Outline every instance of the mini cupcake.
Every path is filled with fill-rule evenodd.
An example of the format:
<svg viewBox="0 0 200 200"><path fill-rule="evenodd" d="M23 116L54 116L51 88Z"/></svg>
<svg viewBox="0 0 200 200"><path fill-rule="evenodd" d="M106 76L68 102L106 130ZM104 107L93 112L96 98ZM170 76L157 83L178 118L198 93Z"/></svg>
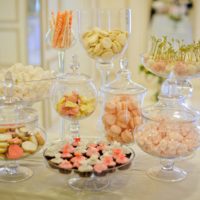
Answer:
<svg viewBox="0 0 200 200"><path fill-rule="evenodd" d="M101 161L98 159L98 155L94 155L96 154L92 155L89 159L87 159L88 164L93 165L97 164L97 163Z"/></svg>
<svg viewBox="0 0 200 200"><path fill-rule="evenodd" d="M79 168L81 162L87 159L83 156L82 155L82 154L76 152L74 157L69 160L73 163L73 167L77 169L78 168Z"/></svg>
<svg viewBox="0 0 200 200"><path fill-rule="evenodd" d="M102 142L97 144L99 145L96 147L101 155L102 155L104 150L106 150L108 145L105 143Z"/></svg>
<svg viewBox="0 0 200 200"><path fill-rule="evenodd" d="M93 167L87 163L83 163L85 164L81 164L78 169L78 172L79 176L84 177L90 177L92 173L93 169Z"/></svg>
<svg viewBox="0 0 200 200"><path fill-rule="evenodd" d="M59 171L62 173L67 174L71 173L73 166L69 161L65 160L64 160L59 164L58 168L59 166Z"/></svg>
<svg viewBox="0 0 200 200"><path fill-rule="evenodd" d="M62 152L66 152L73 153L74 151L74 147L70 144L68 143L63 146L65 147L62 147L60 151Z"/></svg>
<svg viewBox="0 0 200 200"><path fill-rule="evenodd" d="M85 154L86 156L86 151L85 147L81 146L79 146L75 148L74 153L74 154L79 153L83 155Z"/></svg>
<svg viewBox="0 0 200 200"><path fill-rule="evenodd" d="M107 165L102 162L95 164L93 168L94 172L96 176L105 176L108 168Z"/></svg>
<svg viewBox="0 0 200 200"><path fill-rule="evenodd" d="M52 149L47 149L44 154L44 155L47 160L51 160L51 159L55 158L55 153L56 155L55 151L51 150Z"/></svg>
<svg viewBox="0 0 200 200"><path fill-rule="evenodd" d="M116 159L117 166L119 166L118 170L119 169L122 170L128 169L130 167L131 163L129 159L123 154L122 154L118 155L118 157Z"/></svg>
<svg viewBox="0 0 200 200"><path fill-rule="evenodd" d="M60 163L62 163L64 160L63 159L59 157L56 157L54 158L50 160L49 159L49 164L52 168L56 168L57 169Z"/></svg>
<svg viewBox="0 0 200 200"><path fill-rule="evenodd" d="M63 152L61 155L61 158L64 158L69 159L73 157L71 153L67 152Z"/></svg>
<svg viewBox="0 0 200 200"><path fill-rule="evenodd" d="M112 150L112 154L113 158L116 158L114 159L118 158L119 155L123 154L123 152L122 148L113 148Z"/></svg>
<svg viewBox="0 0 200 200"><path fill-rule="evenodd" d="M101 160L104 164L106 164L108 168L112 168L116 166L116 161L115 163L112 156L106 155L108 156L103 156Z"/></svg>
<svg viewBox="0 0 200 200"><path fill-rule="evenodd" d="M95 143L89 143L88 142L87 147L89 148L93 147L91 148L96 148L97 146L97 144Z"/></svg>
<svg viewBox="0 0 200 200"><path fill-rule="evenodd" d="M73 140L72 145L74 147L80 146L81 142L80 138L74 138L74 142Z"/></svg>
<svg viewBox="0 0 200 200"><path fill-rule="evenodd" d="M94 155L100 156L98 149L94 147L89 147L87 150L86 155L88 157L92 157L90 156Z"/></svg>

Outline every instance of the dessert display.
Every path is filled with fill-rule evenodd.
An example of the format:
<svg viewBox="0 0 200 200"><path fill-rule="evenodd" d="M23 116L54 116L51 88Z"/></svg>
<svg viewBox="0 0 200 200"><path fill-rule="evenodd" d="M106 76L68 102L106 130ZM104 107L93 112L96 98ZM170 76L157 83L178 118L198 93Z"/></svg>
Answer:
<svg viewBox="0 0 200 200"><path fill-rule="evenodd" d="M50 167L58 169L60 173L68 174L72 172L72 171L76 173L81 177L91 177L92 175L99 176L104 176L108 173L113 172L117 169L125 170L129 168L134 157L134 154L133 150L125 146L120 145L120 143L115 142L112 144L108 144L110 143L104 141L92 142L87 143L82 141L81 138L74 146L74 142L70 143L70 142L61 143L52 145L44 151L44 156L48 163Z"/></svg>
<svg viewBox="0 0 200 200"><path fill-rule="evenodd" d="M30 103L30 104L43 99L49 97L49 93L52 82L55 77L54 73L48 70L44 70L43 68L39 66L35 67L31 65L27 65L27 66L20 63L16 63L9 68L0 71L0 80L2 80L0 83L0 97L3 97L4 93L4 86L3 81L5 77L8 72L11 73L13 81L13 96L24 102Z"/></svg>
<svg viewBox="0 0 200 200"><path fill-rule="evenodd" d="M66 10L62 12L60 11L59 10L56 17L53 11L51 14L50 27L50 43L53 48L64 49L71 47L73 40L74 40L72 30L72 21L73 17L72 10Z"/></svg>
<svg viewBox="0 0 200 200"><path fill-rule="evenodd" d="M138 126L142 123L141 112L141 106L146 89L138 84L132 81L130 77L131 77L131 73L128 71L127 66L128 64L125 58L120 61L120 69L115 80L105 85L101 90L104 97L103 102L103 109L101 117L103 126L107 139L111 142L116 141L121 143L126 144L134 142L134 132Z"/></svg>
<svg viewBox="0 0 200 200"><path fill-rule="evenodd" d="M71 118L78 119L89 116L95 110L95 106L96 102L95 98L87 98L86 96L82 96L77 93L78 92L72 91L72 93L67 95L64 95L59 101L56 105L56 110L61 116Z"/></svg>
<svg viewBox="0 0 200 200"><path fill-rule="evenodd" d="M3 128L0 127L0 158L1 160L6 159L4 160L11 159L20 159L28 156L31 154L33 154L38 151L42 148L45 142L43 135L38 128L38 131L37 129L33 131L29 130L26 126L21 125L16 127L11 125L9 129L9 127Z"/></svg>
<svg viewBox="0 0 200 200"><path fill-rule="evenodd" d="M69 131L70 137L75 138L79 138L79 120L83 119L91 115L94 111L96 107L97 99L97 93L96 88L93 82L89 76L82 74L78 72L79 64L76 56L74 54L73 61L71 67L72 72L70 73L62 74L58 76L53 85L51 90L52 98L52 103L57 113L64 119L70 120Z"/></svg>
<svg viewBox="0 0 200 200"><path fill-rule="evenodd" d="M113 60L119 56L123 57L124 54L128 46L128 39L131 32L131 10L129 9L112 10L106 9L98 9L94 12L93 10L83 11L78 11L79 15L78 17L79 21L78 25L79 37L81 43L88 56L96 61L96 68L100 71L101 79L101 87L107 82L110 71L114 68ZM121 23L115 23L119 21Z"/></svg>
<svg viewBox="0 0 200 200"><path fill-rule="evenodd" d="M166 36L162 36L164 37L161 39L160 38L152 37L152 42L150 50L147 54L144 54L143 59L142 57L144 66L157 75L167 77L169 73L173 72L176 77L180 79L181 78L189 77L192 76L199 75L200 71L200 41L196 42L194 42L191 44L185 44L181 41L174 41L176 40L169 41ZM178 46L177 48L175 47Z"/></svg>
<svg viewBox="0 0 200 200"><path fill-rule="evenodd" d="M99 27L95 27L88 31L82 34L82 42L89 56L93 58L100 58L103 60L109 60L113 58L113 56L114 56L121 53L127 43L128 37L128 32L121 30L113 30L109 31L98 28Z"/></svg>

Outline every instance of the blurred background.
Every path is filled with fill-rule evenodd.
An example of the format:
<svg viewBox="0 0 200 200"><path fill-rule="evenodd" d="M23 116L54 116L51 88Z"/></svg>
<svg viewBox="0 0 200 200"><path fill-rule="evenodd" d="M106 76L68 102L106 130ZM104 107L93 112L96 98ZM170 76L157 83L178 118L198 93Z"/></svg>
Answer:
<svg viewBox="0 0 200 200"><path fill-rule="evenodd" d="M186 43L190 43L191 41L200 39L200 28L199 24L200 18L200 0L110 0L36 0L0 0L0 68L10 67L13 63L21 62L25 64L39 65L45 68L54 69L58 66L57 52L49 47L45 41L45 35L48 30L51 11L57 12L58 10L73 9L86 9L91 8L95 9L100 8L119 9L128 7L132 9L132 32L128 49L126 53L129 63L129 68L133 74L133 79L148 88L148 94L145 100L145 104L149 104L154 102L162 80L147 73L143 70L140 60L140 54L146 51L149 39L151 35L161 36L166 35L174 38L183 39ZM65 58L65 69L68 70L68 67L71 62L71 57L75 52L78 54L81 65L81 71L91 76L98 85L99 74L95 67L95 63L87 55L78 41L72 49L66 51ZM41 102L33 106L37 108L40 114L41 122L46 128L51 127L57 118L54 112L51 108L49 101ZM194 94L190 101L196 108L200 110L199 100L200 96L199 83L199 79L193 80ZM114 69L110 78L112 79L119 68L118 64L119 60L116 60ZM74 31L77 35L77 22L74 18Z"/></svg>

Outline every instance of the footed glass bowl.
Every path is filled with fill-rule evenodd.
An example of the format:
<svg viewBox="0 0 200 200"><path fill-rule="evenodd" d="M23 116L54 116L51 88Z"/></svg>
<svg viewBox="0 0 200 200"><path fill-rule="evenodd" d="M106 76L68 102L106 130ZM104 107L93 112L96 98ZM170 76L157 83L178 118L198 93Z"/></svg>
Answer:
<svg viewBox="0 0 200 200"><path fill-rule="evenodd" d="M45 149L43 155L47 163L50 168L57 169L60 173L65 174L71 175L68 181L68 185L72 188L76 190L83 190L98 191L106 188L109 184L109 175L110 175L118 171L126 170L130 167L135 155L134 151L130 148L122 145L116 142L112 144L102 141L97 142L96 139L83 139L79 140L75 140L72 142L61 142L55 143L51 145ZM122 154L117 156L117 155L123 152L123 156ZM123 162L125 163L118 163Z"/></svg>

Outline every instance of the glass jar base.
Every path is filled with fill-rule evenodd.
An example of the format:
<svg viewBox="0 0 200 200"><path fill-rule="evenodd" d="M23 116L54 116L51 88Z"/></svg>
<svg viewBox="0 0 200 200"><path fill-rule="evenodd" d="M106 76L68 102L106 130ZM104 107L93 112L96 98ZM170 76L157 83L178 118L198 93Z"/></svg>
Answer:
<svg viewBox="0 0 200 200"><path fill-rule="evenodd" d="M188 173L183 170L179 168L175 167L174 166L172 170L165 170L163 169L159 166L151 168L146 172L149 177L156 180L160 181L169 182L177 182L182 180L186 178L187 174Z"/></svg>
<svg viewBox="0 0 200 200"><path fill-rule="evenodd" d="M109 179L107 177L93 178L94 177L87 178L75 177L77 178L72 178L68 180L68 183L69 185L72 189L81 191L84 190L95 191L99 191L105 189L107 186L108 188L109 183Z"/></svg>
<svg viewBox="0 0 200 200"><path fill-rule="evenodd" d="M6 168L0 168L0 182L12 182L14 183L26 180L32 176L33 175L33 171L30 169L26 167L19 166L18 168L17 166L17 172L12 174L8 173Z"/></svg>

